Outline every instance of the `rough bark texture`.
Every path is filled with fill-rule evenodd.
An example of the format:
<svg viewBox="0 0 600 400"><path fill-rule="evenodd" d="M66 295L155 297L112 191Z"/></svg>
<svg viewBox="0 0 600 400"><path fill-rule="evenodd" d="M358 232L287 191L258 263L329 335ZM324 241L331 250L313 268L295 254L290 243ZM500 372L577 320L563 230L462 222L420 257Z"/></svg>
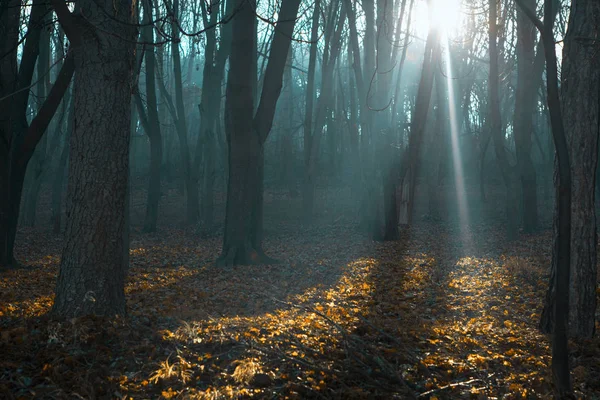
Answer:
<svg viewBox="0 0 600 400"><path fill-rule="evenodd" d="M281 91L283 74L300 0L283 0L265 73L265 79L258 108L254 117L253 84L255 77L250 66L254 56L247 50L253 48L256 38L254 34L254 24L255 14L249 3L243 0L236 0L235 5L238 11L234 17L232 29L232 45L227 85L225 119L229 153L229 175L224 236L222 253L218 261L219 265L231 265L261 263L274 261L265 255L262 248L264 154L263 147L271 128L275 111L275 107Z"/></svg>
<svg viewBox="0 0 600 400"><path fill-rule="evenodd" d="M75 121L70 143L69 183L67 193L68 215L64 246L57 284L53 314L62 317L72 317L89 314L104 315L124 314L126 310L124 286L128 257L125 212L127 193L130 126L130 105L136 29L121 22L134 22L136 11L128 1L110 1L85 0L79 3L85 19L69 12L62 0L53 0L60 21L72 44L76 69L74 93Z"/></svg>
<svg viewBox="0 0 600 400"><path fill-rule="evenodd" d="M563 101L563 119L570 151L572 186L571 237L571 258L570 335L581 338L589 338L593 335L595 326L597 267L596 245L597 241L595 206L595 179L598 150L598 137L600 129L600 42L600 3L596 1L576 1L572 2L568 33L565 39L563 59L561 94Z"/></svg>
<svg viewBox="0 0 600 400"><path fill-rule="evenodd" d="M564 47L561 91L564 124L568 142L571 162L571 188L572 192L570 278L569 333L571 337L582 338L590 338L594 334L595 324L597 273L597 255L596 251L597 235L595 208L595 183L598 149L600 93L600 55L598 43L593 41L600 36L600 3L592 1L583 1L579 0L572 3L568 30ZM555 301L554 287L556 275L553 271L549 292L540 325L543 332L553 332L554 324L552 312Z"/></svg>

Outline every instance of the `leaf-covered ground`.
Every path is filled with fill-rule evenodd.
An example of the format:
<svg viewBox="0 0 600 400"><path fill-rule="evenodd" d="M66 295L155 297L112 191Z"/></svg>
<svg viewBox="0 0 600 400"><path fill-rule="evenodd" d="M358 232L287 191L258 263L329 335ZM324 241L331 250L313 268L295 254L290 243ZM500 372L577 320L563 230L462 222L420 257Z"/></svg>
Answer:
<svg viewBox="0 0 600 400"><path fill-rule="evenodd" d="M309 229L291 225L267 232L266 251L285 262L281 265L216 268L212 261L220 254L220 237L204 237L191 230L167 229L155 234L133 234L129 276L126 288L129 316L115 319L85 318L59 322L48 319L59 260L61 240L42 229L21 231L18 254L29 267L0 273L0 398L66 398L301 398L354 399L423 398L428 399L485 398L551 398L549 340L536 329L546 285L550 243L549 233L521 237L517 243L506 243L497 227L476 224L466 233L448 225L420 223L417 228L403 229L399 242L374 243L342 217L332 218ZM600 399L600 340L571 344L574 387L581 398Z"/></svg>

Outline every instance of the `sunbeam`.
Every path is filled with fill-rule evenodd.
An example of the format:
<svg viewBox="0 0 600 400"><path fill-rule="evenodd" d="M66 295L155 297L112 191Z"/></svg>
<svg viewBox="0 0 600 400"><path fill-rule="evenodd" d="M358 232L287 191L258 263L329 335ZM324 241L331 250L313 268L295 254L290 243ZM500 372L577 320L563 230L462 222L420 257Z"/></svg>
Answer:
<svg viewBox="0 0 600 400"><path fill-rule="evenodd" d="M446 72L448 91L448 102L450 123L452 154L457 202L459 210L459 217L460 227L465 245L469 245L471 241L468 235L469 218L468 213L467 195L465 187L465 180L459 141L459 132L458 119L456 107L456 100L454 92L454 83L452 77L452 68L450 52L450 47L447 35L443 33L441 34L446 46L445 56Z"/></svg>

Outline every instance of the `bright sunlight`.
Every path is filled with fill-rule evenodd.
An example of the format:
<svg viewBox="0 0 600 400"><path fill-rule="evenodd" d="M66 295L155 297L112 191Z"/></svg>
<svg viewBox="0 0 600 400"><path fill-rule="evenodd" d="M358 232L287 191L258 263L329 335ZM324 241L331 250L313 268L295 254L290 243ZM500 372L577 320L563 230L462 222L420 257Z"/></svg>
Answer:
<svg viewBox="0 0 600 400"><path fill-rule="evenodd" d="M449 37L456 36L460 33L462 19L461 4L461 0L430 0L428 1L423 1L416 11L415 21L417 29L417 33L421 36L425 36L429 28L430 24L439 28Z"/></svg>

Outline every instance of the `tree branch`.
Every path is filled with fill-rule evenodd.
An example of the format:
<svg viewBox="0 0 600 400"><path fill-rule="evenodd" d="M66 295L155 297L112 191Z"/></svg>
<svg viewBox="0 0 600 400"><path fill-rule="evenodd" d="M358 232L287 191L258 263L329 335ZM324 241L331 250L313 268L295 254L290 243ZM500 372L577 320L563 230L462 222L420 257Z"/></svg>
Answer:
<svg viewBox="0 0 600 400"><path fill-rule="evenodd" d="M48 126L60 104L68 88L73 76L75 67L74 58L72 52L69 52L54 84L48 96L42 105L39 111L27 130L23 142L19 160L22 165L26 165L37 145L45 133Z"/></svg>
<svg viewBox="0 0 600 400"><path fill-rule="evenodd" d="M534 10L532 10L523 3L523 0L515 0L517 4L522 10L525 14L532 22L540 32L541 33L543 34L544 28L544 24L536 15Z"/></svg>

